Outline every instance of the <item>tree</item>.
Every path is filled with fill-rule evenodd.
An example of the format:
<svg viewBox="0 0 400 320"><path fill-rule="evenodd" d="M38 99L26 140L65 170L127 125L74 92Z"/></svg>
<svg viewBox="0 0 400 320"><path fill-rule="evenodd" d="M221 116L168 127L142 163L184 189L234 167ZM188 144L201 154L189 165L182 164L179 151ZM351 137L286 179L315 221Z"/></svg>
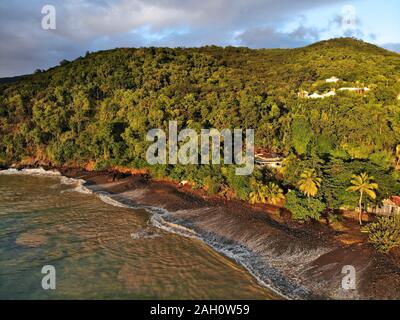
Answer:
<svg viewBox="0 0 400 320"><path fill-rule="evenodd" d="M400 145L397 145L396 148L396 153L395 151L397 161L396 163L396 167L398 167L400 163Z"/></svg>
<svg viewBox="0 0 400 320"><path fill-rule="evenodd" d="M322 201L317 198L306 197L301 193L295 190L287 192L286 199L285 207L292 213L292 218L296 220L301 220L308 221L309 219L313 219L317 220L320 219L321 213L326 209L326 205Z"/></svg>
<svg viewBox="0 0 400 320"><path fill-rule="evenodd" d="M70 62L68 60L64 59L60 61L59 64L60 66L64 66L68 64Z"/></svg>
<svg viewBox="0 0 400 320"><path fill-rule="evenodd" d="M400 246L400 215L396 215L392 217L379 217L377 221L368 225L362 229L362 233L363 232L368 234L368 241L379 251L384 253L388 253L392 249L396 247Z"/></svg>
<svg viewBox="0 0 400 320"><path fill-rule="evenodd" d="M264 190L264 192L265 196L266 194L267 202L273 205L277 205L278 204L285 199L285 197L283 193L283 191L277 184L271 182L269 183L263 188Z"/></svg>
<svg viewBox="0 0 400 320"><path fill-rule="evenodd" d="M280 202L285 199L282 189L275 183L270 182L266 185L256 182L252 183L252 190L249 195L249 200L251 204L260 203L266 203L276 205Z"/></svg>
<svg viewBox="0 0 400 320"><path fill-rule="evenodd" d="M251 185L252 190L249 194L249 201L251 204L262 203L266 203L266 195L264 186L261 183L255 182L254 181Z"/></svg>
<svg viewBox="0 0 400 320"><path fill-rule="evenodd" d="M366 173L365 172L358 175L353 175L351 182L352 186L346 189L349 191L356 192L360 193L359 204L359 222L361 226L362 224L362 202L364 193L368 195L371 199L376 199L376 194L374 190L378 190L378 184L373 182L374 178L375 177L370 176Z"/></svg>
<svg viewBox="0 0 400 320"><path fill-rule="evenodd" d="M292 131L292 144L295 150L298 155L302 155L307 153L307 148L313 136L313 133L307 121L303 118L297 118L293 120Z"/></svg>
<svg viewBox="0 0 400 320"><path fill-rule="evenodd" d="M262 178L255 171L252 176L236 176L233 166L176 166L162 165L151 167L151 171L158 176L189 180L206 187L210 193L219 191L219 186L225 186L231 195L247 201L252 190L252 202L277 202L267 186L259 190L250 188L250 179L255 177L259 181L273 181L278 178L286 188L296 186L298 191L299 176L306 168L313 168L324 182L302 179L306 193L297 192L301 206L296 211L301 216L310 215L310 208L320 208L319 200L334 210L357 203L359 194L346 191L353 173L367 172L379 182L379 192L374 202L378 203L391 195L400 194L400 171L394 172L394 157L400 134L399 102L395 97L400 91L398 76L400 56L352 39L334 39L309 47L283 51L209 47L178 49L158 48L118 49L90 54L39 73L0 83L0 157L8 165L25 158L37 159L44 163L75 164L96 163L95 168L105 168L117 165L138 168L149 166L145 158L149 143L145 138L149 129L158 128L167 131L169 120L177 120L180 128L205 129L257 128L255 138L258 148L285 155L287 159L277 173L264 170ZM324 81L334 74L349 83L345 86L359 86L362 82L372 90L366 95L342 92L328 99L300 99L296 93L301 88L310 92L338 88ZM354 68L358 61L371 61L375 62L363 64L363 68ZM397 155L400 169L400 146Z"/></svg>
<svg viewBox="0 0 400 320"><path fill-rule="evenodd" d="M300 179L298 183L299 189L302 192L308 197L314 197L318 192L318 190L321 184L322 179L318 177L317 176L315 169L307 169L300 175Z"/></svg>

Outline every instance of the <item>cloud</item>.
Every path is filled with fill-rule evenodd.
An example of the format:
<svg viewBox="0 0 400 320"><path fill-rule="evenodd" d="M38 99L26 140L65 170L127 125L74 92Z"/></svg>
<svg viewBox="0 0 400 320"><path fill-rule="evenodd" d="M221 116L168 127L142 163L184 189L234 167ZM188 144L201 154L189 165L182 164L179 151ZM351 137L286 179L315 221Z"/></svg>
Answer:
<svg viewBox="0 0 400 320"><path fill-rule="evenodd" d="M237 29L255 27L260 24L271 23L297 15L301 11L317 7L324 6L325 1L315 0L277 0L185 0L123 0L92 2L76 0L66 2L62 2L58 11L61 15L64 28L62 32L70 37L87 38L127 32L133 29L148 26L154 31L159 31L164 28L176 28L184 26L195 29L204 28L218 32L225 32L233 28ZM330 4L344 2L344 0L333 0Z"/></svg>
<svg viewBox="0 0 400 320"><path fill-rule="evenodd" d="M237 37L242 45L251 47L256 48L266 48L264 47L273 48L290 48L303 46L311 42L319 39L320 32L315 28L311 28L301 25L293 31L289 32L282 32L278 31L272 27L258 28L247 30L239 35Z"/></svg>
<svg viewBox="0 0 400 320"><path fill-rule="evenodd" d="M76 56L80 51L76 44L70 39L61 37L51 31L44 31L41 27L41 22L42 18L41 9L45 3L38 0L32 0L27 4L12 4L4 2L0 2L0 37L2 44L0 48L0 76L10 76L32 72L37 68L43 68L56 64L61 60L63 56Z"/></svg>
<svg viewBox="0 0 400 320"><path fill-rule="evenodd" d="M363 24L360 18L356 16L350 25L344 25L343 16L339 15L334 15L327 23L325 26L316 27L312 26L309 26L309 22L305 17L301 16L297 27L291 31L281 31L274 25L261 28L255 28L246 30L237 36L237 38L242 45L258 48L270 47L287 48L300 47L324 38L324 34L335 34L335 37L352 37L375 40L376 39L376 35L372 33L366 34L363 30Z"/></svg>
<svg viewBox="0 0 400 320"><path fill-rule="evenodd" d="M57 11L57 30L41 30L42 7L50 2L46 0L0 1L0 38L2 42L0 49L0 76L9 76L31 72L37 68L46 68L54 65L64 58L73 59L89 50L107 49L119 46L133 47L144 46L198 46L210 44L223 45L245 45L253 47L269 46L290 47L299 46L318 39L319 30L301 24L294 30L289 32L279 31L282 24L298 17L307 10L315 9L336 4L344 4L348 0L334 0L330 1L310 0L186 0L51 0Z"/></svg>
<svg viewBox="0 0 400 320"><path fill-rule="evenodd" d="M365 29L366 29L362 21L359 16L355 15L351 25L346 25L343 16L339 15L335 15L329 22L327 27L325 31L329 31L335 33L335 37L353 37L366 40L374 41L377 39L377 35L372 32L366 32Z"/></svg>

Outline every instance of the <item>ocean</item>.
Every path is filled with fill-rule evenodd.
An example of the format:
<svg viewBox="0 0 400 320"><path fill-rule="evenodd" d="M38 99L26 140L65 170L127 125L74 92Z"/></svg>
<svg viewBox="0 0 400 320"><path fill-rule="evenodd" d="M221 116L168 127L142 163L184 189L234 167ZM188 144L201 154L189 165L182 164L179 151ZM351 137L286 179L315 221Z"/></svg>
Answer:
<svg viewBox="0 0 400 320"><path fill-rule="evenodd" d="M8 170L0 172L0 299L276 299L276 294L258 283L250 273L231 259L217 252L199 239L171 232L159 226L153 217L156 213L140 208L128 208L104 194L94 193L82 186L82 181L66 178L57 173L45 172L41 170L26 170L22 172ZM48 273L42 273L44 266L54 267L56 289L46 289L41 285Z"/></svg>

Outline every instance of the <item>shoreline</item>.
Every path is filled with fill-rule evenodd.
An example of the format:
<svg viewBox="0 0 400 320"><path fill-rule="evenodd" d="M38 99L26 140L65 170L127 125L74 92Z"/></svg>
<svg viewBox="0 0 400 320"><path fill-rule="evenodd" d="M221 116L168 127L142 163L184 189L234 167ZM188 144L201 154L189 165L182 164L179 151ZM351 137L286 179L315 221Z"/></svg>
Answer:
<svg viewBox="0 0 400 320"><path fill-rule="evenodd" d="M400 260L378 254L366 244L357 244L345 245L335 239L335 233L326 226L314 223L299 224L278 216L271 207L261 208L247 204L238 200L227 200L217 197L203 197L199 193L166 181L155 181L142 174L135 175L108 170L94 172L83 169L64 167L45 167L46 170L57 170L64 177L84 180L83 186L95 192L107 192L112 200L132 208L142 208L150 211L154 225L159 223L161 228L187 236L193 235L217 251L232 259L245 268L266 288L287 299L400 299L400 289ZM354 265L357 272L357 290L346 291L341 288L341 281L344 276L341 272L344 265ZM385 269L392 272L384 273Z"/></svg>

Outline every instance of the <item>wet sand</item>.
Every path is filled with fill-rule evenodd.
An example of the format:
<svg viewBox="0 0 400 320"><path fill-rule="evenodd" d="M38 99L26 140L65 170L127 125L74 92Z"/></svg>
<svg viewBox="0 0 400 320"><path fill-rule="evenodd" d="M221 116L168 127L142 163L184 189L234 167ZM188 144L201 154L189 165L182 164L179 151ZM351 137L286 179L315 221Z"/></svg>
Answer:
<svg viewBox="0 0 400 320"><path fill-rule="evenodd" d="M376 252L370 245L363 243L346 244L338 240L343 234L326 225L315 222L301 224L290 220L285 212L273 206L256 207L237 200L229 200L219 197L209 197L200 191L194 191L187 187L179 187L176 183L168 181L155 181L143 174L136 175L109 171L94 172L81 169L57 168L66 177L85 179L87 187L95 191L106 191L112 195L115 200L131 205L145 206L161 208L167 212L154 215L154 222L169 230L189 235L193 231L196 236L215 249L232 258L245 267L262 283L288 298L299 299L400 299L400 255L398 250L386 255ZM356 274L356 290L343 290L342 285L343 274L341 269L347 265L355 266Z"/></svg>

